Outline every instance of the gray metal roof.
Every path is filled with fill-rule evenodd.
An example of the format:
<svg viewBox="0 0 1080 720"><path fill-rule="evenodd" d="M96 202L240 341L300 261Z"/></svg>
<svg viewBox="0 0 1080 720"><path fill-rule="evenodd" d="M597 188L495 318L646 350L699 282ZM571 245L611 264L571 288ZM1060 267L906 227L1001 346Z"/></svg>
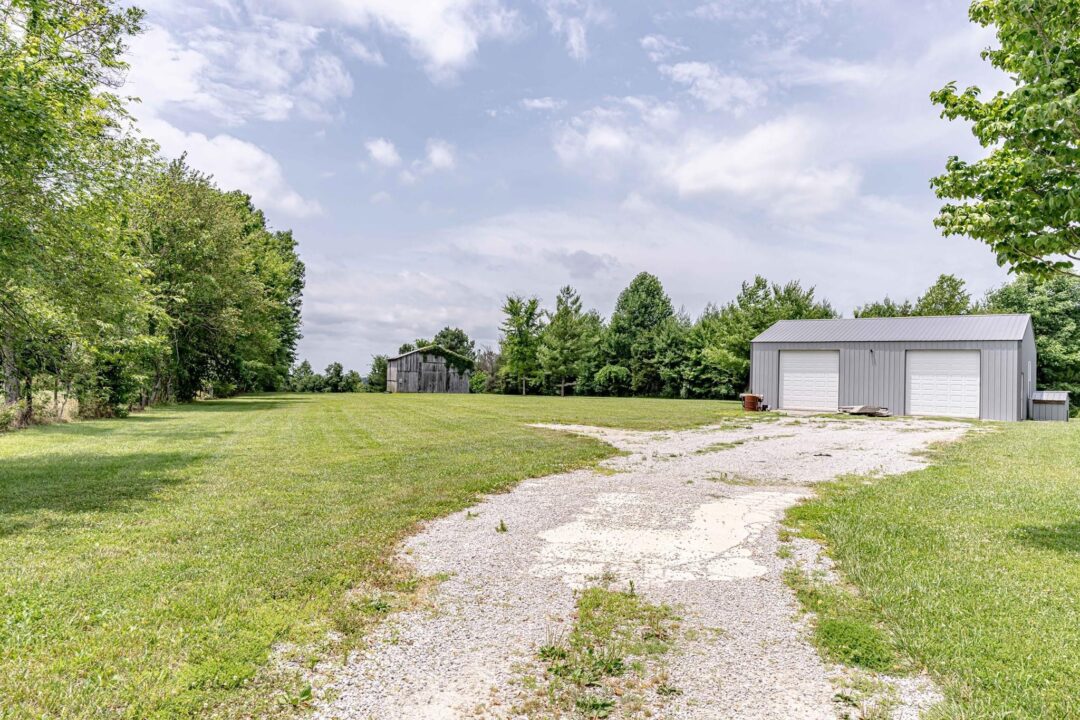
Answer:
<svg viewBox="0 0 1080 720"><path fill-rule="evenodd" d="M836 319L802 320L780 320L756 337L752 342L842 342L941 341L1022 340L1031 317L1025 314L985 315Z"/></svg>
<svg viewBox="0 0 1080 720"><path fill-rule="evenodd" d="M1069 393L1066 391L1036 391L1032 393L1032 400L1039 402L1063 402L1067 403L1069 399Z"/></svg>

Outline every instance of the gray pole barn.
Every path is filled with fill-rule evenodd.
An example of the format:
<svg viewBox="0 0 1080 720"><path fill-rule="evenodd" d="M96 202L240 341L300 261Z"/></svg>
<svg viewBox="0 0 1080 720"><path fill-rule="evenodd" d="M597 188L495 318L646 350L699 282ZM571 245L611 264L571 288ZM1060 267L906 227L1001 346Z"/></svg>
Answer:
<svg viewBox="0 0 1080 720"><path fill-rule="evenodd" d="M436 345L422 348L387 359L387 391L393 393L466 393L470 391L469 383L472 361Z"/></svg>
<svg viewBox="0 0 1080 720"><path fill-rule="evenodd" d="M891 414L964 417L998 420L1027 420L1030 400L1035 390L1036 348L1029 314L805 320L781 320L751 341L751 392L760 395L770 408L827 411L836 411L839 406L872 405L888 408Z"/></svg>

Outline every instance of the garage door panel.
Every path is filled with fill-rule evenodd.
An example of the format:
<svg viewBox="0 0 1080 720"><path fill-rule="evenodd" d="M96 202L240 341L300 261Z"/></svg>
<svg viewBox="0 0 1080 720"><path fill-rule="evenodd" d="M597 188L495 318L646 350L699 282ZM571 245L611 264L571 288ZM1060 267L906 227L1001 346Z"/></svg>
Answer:
<svg viewBox="0 0 1080 720"><path fill-rule="evenodd" d="M780 351L780 407L788 409L836 411L838 405L839 387L839 351Z"/></svg>
<svg viewBox="0 0 1080 720"><path fill-rule="evenodd" d="M913 415L935 415L978 418L980 411L979 403L980 391L980 351L915 350L907 352L907 376L908 412Z"/></svg>

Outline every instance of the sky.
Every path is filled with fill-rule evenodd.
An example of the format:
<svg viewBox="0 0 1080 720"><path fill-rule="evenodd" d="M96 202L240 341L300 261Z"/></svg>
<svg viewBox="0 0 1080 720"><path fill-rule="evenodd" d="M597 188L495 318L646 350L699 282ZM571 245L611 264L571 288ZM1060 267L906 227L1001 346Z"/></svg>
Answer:
<svg viewBox="0 0 1080 720"><path fill-rule="evenodd" d="M374 354L393 354L401 343L460 326L482 345L497 346L502 302L509 293L539 296L549 308L559 287L571 283L590 306L609 316L619 292L642 270L658 275L676 307L695 317L708 303L725 304L757 273L777 282L799 280L848 316L860 304L884 297L915 298L942 272L962 276L975 296L1007 279L986 247L968 238L943 238L931 223L939 205L928 184L952 154L973 160L983 154L966 125L941 120L928 94L950 81L996 91L1008 81L979 58L994 34L969 22L962 0L698 0L659 2L596 0L148 0L144 32L131 40L126 87L141 129L171 158L186 152L191 165L214 176L220 187L247 191L277 229L293 229L307 272L300 355L319 369L334 361L365 372Z"/></svg>

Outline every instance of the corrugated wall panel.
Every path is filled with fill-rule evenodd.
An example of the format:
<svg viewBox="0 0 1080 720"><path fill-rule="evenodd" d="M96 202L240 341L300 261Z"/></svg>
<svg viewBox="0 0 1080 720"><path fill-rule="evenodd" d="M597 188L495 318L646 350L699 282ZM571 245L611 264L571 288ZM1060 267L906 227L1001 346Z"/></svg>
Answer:
<svg viewBox="0 0 1080 720"><path fill-rule="evenodd" d="M981 351L980 415L985 419L1004 420L1021 420L1019 377L1020 367L1020 343L1013 341L957 341L953 342L921 342L753 343L751 355L751 391L763 395L765 403L774 409L778 405L779 351L787 350L840 349L840 405L872 404L886 407L896 414L907 414L905 391L906 354L907 350L966 349Z"/></svg>

